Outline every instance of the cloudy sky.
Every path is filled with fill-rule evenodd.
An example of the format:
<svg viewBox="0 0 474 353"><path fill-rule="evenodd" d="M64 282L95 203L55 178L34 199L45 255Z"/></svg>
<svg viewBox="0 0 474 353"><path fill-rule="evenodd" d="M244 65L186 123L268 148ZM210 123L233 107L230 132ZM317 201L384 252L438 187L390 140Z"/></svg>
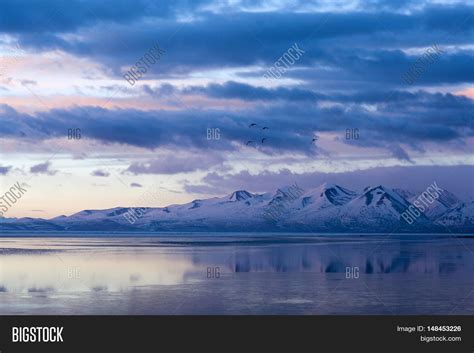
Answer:
<svg viewBox="0 0 474 353"><path fill-rule="evenodd" d="M5 191L18 180L29 190L6 216L51 217L83 210L123 206L160 206L229 193L238 188L262 193L296 181L304 187L316 186L327 180L357 189L376 184L422 190L434 181L461 196L473 195L474 156L474 1L325 1L230 1L73 0L66 2L59 0L3 0L0 15L0 184ZM135 82L123 78L132 67L157 47L160 53ZM80 129L80 139L69 139L70 129ZM347 131L357 131L358 139L348 138ZM145 197L154 189L153 197Z"/></svg>

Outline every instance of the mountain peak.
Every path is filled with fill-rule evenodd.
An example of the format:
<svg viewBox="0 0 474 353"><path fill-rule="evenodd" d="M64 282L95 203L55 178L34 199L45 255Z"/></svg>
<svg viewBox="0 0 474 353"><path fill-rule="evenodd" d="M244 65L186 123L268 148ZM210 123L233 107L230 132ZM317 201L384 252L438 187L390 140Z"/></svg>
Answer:
<svg viewBox="0 0 474 353"><path fill-rule="evenodd" d="M406 199L394 190L381 185L377 185L379 186L371 187L369 186L364 189L364 193L358 198L364 200L366 206L379 206L383 204L386 199L397 211L401 212L407 208L410 204Z"/></svg>
<svg viewBox="0 0 474 353"><path fill-rule="evenodd" d="M243 201L252 198L254 195L245 190L239 190L234 192L233 192L231 196L228 198L232 201Z"/></svg>
<svg viewBox="0 0 474 353"><path fill-rule="evenodd" d="M338 185L331 183L325 182L317 188L315 193L317 197L325 199L334 205L342 205L348 202L353 199L356 195L356 193L350 190L344 188Z"/></svg>
<svg viewBox="0 0 474 353"><path fill-rule="evenodd" d="M287 185L280 187L275 191L275 195L280 195L297 194L303 190L298 186L295 184L291 184L293 185Z"/></svg>

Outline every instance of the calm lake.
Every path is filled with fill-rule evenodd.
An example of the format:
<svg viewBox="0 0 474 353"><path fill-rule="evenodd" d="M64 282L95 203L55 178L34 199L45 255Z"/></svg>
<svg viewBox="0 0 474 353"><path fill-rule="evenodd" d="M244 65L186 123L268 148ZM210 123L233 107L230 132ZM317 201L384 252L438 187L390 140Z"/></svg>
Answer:
<svg viewBox="0 0 474 353"><path fill-rule="evenodd" d="M351 236L261 235L257 236L233 234L224 235L205 234L193 235L180 233L156 236L86 237L0 237L0 314L141 314L389 314L474 314L474 237L463 238L426 236Z"/></svg>

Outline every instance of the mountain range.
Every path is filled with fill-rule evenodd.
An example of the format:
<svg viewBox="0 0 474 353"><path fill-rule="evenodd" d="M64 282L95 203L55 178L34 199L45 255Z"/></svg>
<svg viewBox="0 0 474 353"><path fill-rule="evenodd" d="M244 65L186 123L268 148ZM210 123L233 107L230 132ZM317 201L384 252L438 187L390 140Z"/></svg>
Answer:
<svg viewBox="0 0 474 353"><path fill-rule="evenodd" d="M102 210L85 210L69 216L60 216L52 219L30 218L0 218L0 231L54 231L141 232L180 231L193 232L276 232L373 233L444 233L465 234L474 232L474 200L461 200L449 191L445 191L411 224L407 224L402 215L420 194L411 190L394 189L384 186L367 187L361 192L356 192L335 184L326 183L316 188L303 190L294 186L288 186L280 188L274 192L261 194L240 190L226 196L195 200L185 204L162 207L119 207Z"/></svg>

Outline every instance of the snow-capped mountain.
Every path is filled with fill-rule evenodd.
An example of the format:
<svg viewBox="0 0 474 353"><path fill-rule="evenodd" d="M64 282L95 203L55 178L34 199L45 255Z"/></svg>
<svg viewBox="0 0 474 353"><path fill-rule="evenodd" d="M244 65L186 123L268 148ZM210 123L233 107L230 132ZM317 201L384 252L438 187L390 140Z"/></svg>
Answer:
<svg viewBox="0 0 474 353"><path fill-rule="evenodd" d="M341 221L344 226L362 230L374 228L376 229L387 228L394 230L398 227L404 227L405 225L401 219L401 214L411 205L406 199L392 189L380 185L375 187L366 187L363 191L363 193L355 198L342 209L340 216ZM421 215L419 220L427 218L423 215Z"/></svg>
<svg viewBox="0 0 474 353"><path fill-rule="evenodd" d="M439 198L435 199L434 202L430 203L425 202L423 205L426 209L424 211L424 215L431 219L434 219L440 216L454 206L462 202L461 200L453 194L445 190L439 196ZM423 192L415 192L410 190L394 189L394 191L398 193L411 203L413 203Z"/></svg>
<svg viewBox="0 0 474 353"><path fill-rule="evenodd" d="M247 232L264 231L376 233L381 232L447 232L466 233L474 231L474 201L461 202L452 194L448 192L442 195L417 217L416 221L409 225L402 216L420 194L409 190L392 189L382 185L366 188L358 193L338 185L326 183L316 188L304 190L294 186L281 187L272 193L257 194L244 190L236 191L227 196L193 200L189 203L156 208L146 207L120 207L103 210L84 210L69 216L60 216L49 220L28 218L16 219L0 218L0 230L7 231L122 231L126 232L143 231L149 232L170 231L232 231Z"/></svg>
<svg viewBox="0 0 474 353"><path fill-rule="evenodd" d="M437 224L448 227L468 227L474 225L474 200L469 202L462 202L451 208L435 220L435 224Z"/></svg>
<svg viewBox="0 0 474 353"><path fill-rule="evenodd" d="M339 217L343 207L357 196L355 192L334 184L325 183L314 189L307 190L296 200L292 203L292 207L289 215L280 222L287 228L291 228L292 225L297 225L301 228L309 230L316 228L323 230L327 230L334 229L341 226Z"/></svg>
<svg viewBox="0 0 474 353"><path fill-rule="evenodd" d="M314 190L310 190L303 195L302 202L302 207L310 207L318 209L322 209L333 206L342 206L353 199L358 195L354 192L337 185L325 183Z"/></svg>

